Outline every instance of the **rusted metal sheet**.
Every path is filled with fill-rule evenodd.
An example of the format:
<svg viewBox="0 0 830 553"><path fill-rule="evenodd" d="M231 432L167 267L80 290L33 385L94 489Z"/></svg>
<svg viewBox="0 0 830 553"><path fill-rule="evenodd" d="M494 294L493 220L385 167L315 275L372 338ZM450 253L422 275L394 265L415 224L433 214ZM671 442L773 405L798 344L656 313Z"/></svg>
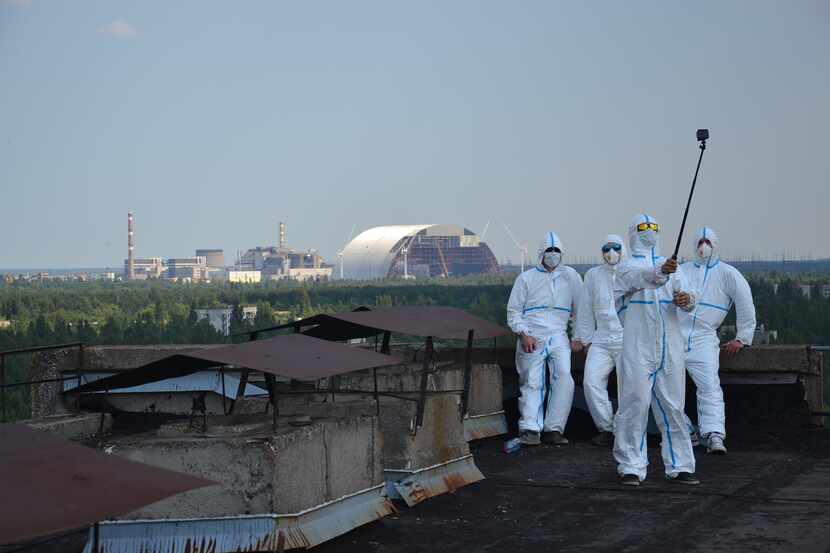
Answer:
<svg viewBox="0 0 830 553"><path fill-rule="evenodd" d="M387 481L387 490L394 490L392 497L403 499L407 506L412 507L425 500L460 488L484 479L483 475L476 465L472 455L468 455L432 466L412 471L398 470L384 470Z"/></svg>
<svg viewBox="0 0 830 553"><path fill-rule="evenodd" d="M0 425L0 527L0 544L18 543L53 534L86 526L101 520L121 515L179 493L216 484L211 481L111 456L20 424Z"/></svg>
<svg viewBox="0 0 830 553"><path fill-rule="evenodd" d="M360 348L356 348L299 334L290 334L272 338L213 348L198 349L166 357L134 369L82 386L82 392L89 392L135 386L190 374L216 366L229 365L305 381L311 381L357 370L392 365L400 362L397 358Z"/></svg>
<svg viewBox="0 0 830 553"><path fill-rule="evenodd" d="M396 508L386 495L385 485L381 484L295 514L275 514L253 515L219 518L185 519L160 519L104 522L99 525L99 553L208 553L278 551L314 547L363 525L396 512ZM83 553L93 553L94 532L90 531L90 538Z"/></svg>
<svg viewBox="0 0 830 553"><path fill-rule="evenodd" d="M460 309L443 306L424 306L368 307L364 306L350 312L320 315L272 328L275 329L293 327L299 323L302 327L315 326L303 333L328 340L343 340L373 336L385 331L389 331L401 334L425 337L430 336L443 339L467 339L469 331L473 330L477 340L489 339L510 334L509 330Z"/></svg>
<svg viewBox="0 0 830 553"><path fill-rule="evenodd" d="M464 420L464 437L467 442L505 434L509 431L504 410L493 413L467 416Z"/></svg>

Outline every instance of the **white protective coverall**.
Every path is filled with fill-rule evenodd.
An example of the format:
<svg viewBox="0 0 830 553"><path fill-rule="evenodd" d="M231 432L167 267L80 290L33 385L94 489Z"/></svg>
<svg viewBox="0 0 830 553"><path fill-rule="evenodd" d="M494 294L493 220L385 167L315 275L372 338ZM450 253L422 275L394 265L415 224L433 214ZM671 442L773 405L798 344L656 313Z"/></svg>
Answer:
<svg viewBox="0 0 830 553"><path fill-rule="evenodd" d="M618 264L614 265L605 262L586 271L584 279L584 289L576 323L575 339L585 344L590 344L586 359L583 380L584 395L591 415L598 430L602 432L613 432L613 408L607 392L608 380L613 369L619 366L622 349L623 329L618 313L622 308L622 296L619 291L615 292ZM617 243L624 247L624 241L620 236L611 234L607 236L602 244ZM620 263L625 260L622 256Z"/></svg>
<svg viewBox="0 0 830 553"><path fill-rule="evenodd" d="M579 275L572 267L560 264L552 271L548 271L541 263L544 250L550 247L562 248L561 241L555 233L549 231L539 244L537 265L519 275L514 283L507 306L507 322L513 332L530 336L537 340L536 351L526 354L521 347L521 340L517 340L516 361L521 395L519 399L520 420L518 429L539 432L564 431L573 401L574 383L571 373L571 348L566 332L570 316L577 311L583 284ZM545 395L549 388L548 409L543 413ZM550 371L550 381L545 383L545 372L546 362Z"/></svg>
<svg viewBox="0 0 830 553"><path fill-rule="evenodd" d="M725 406L719 378L719 342L717 331L734 303L737 317L737 339L747 346L752 344L756 323L755 310L749 284L737 269L719 259L719 240L714 230L704 226L697 232L693 242L695 261L684 263L680 268L683 278L696 293L697 304L693 312L680 314L681 327L685 338L686 367L697 388L697 398L699 433L704 438L711 433L718 433L725 437ZM708 259L701 258L697 247L702 239L709 239L713 250Z"/></svg>
<svg viewBox="0 0 830 553"><path fill-rule="evenodd" d="M652 246L646 242L648 232L637 232L639 223L657 222L647 215L637 215L629 226L628 237L631 256L617 269L617 283L623 293L624 310L623 352L619 374L620 390L618 411L615 420L614 456L618 464L618 474L635 474L641 481L646 477L648 464L646 438L649 405L662 435L662 456L667 476L673 479L679 472L695 473L695 461L690 436L684 420L685 386L684 344L677 313L679 309L672 302L672 292L675 287L690 294L692 300L686 310L694 309L694 295L676 274L670 277L660 271L667 258L658 256L659 238L655 237Z"/></svg>

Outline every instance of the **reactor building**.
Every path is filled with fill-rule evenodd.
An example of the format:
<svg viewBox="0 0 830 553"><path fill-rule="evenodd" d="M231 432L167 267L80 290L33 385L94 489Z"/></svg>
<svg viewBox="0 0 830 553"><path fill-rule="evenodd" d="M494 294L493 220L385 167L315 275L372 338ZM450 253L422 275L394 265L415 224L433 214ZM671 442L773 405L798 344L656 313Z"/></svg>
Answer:
<svg viewBox="0 0 830 553"><path fill-rule="evenodd" d="M499 265L496 258L486 243L470 230L456 225L442 224L400 225L374 227L361 233L347 244L338 254L339 260L334 276L338 278L361 280L392 278L409 278L461 276L475 274L499 274Z"/></svg>

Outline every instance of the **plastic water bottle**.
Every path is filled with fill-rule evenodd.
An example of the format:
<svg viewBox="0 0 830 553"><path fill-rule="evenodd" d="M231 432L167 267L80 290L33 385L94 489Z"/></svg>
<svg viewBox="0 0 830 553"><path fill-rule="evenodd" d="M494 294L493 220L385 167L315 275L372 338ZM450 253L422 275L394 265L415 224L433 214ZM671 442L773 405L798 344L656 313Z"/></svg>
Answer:
<svg viewBox="0 0 830 553"><path fill-rule="evenodd" d="M506 454L510 454L520 450L522 445L520 439L517 437L504 442L503 446L503 450Z"/></svg>

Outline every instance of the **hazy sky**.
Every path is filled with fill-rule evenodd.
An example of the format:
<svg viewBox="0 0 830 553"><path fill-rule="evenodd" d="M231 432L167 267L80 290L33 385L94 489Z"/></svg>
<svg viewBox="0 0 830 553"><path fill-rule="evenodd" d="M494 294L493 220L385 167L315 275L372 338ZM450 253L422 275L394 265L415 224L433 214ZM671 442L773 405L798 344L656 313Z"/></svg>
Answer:
<svg viewBox="0 0 830 553"><path fill-rule="evenodd" d="M0 0L0 267L77 267L121 264L126 254L126 211L136 212L137 256L188 256L197 248L222 247L230 260L237 249L275 243L277 221L286 221L290 246L318 249L332 261L353 226L359 231L381 224L454 223L479 231L492 219L487 239L500 260L519 256L498 221L504 221L533 251L541 234L551 228L562 236L566 258L593 254L606 232L623 232L632 215L645 209L663 222L664 253L674 241L697 157L696 127L709 127L712 133L690 218L691 229L705 223L718 230L726 253L830 256L830 138L830 3L825 1L655 2L444 2L277 2Z"/></svg>

